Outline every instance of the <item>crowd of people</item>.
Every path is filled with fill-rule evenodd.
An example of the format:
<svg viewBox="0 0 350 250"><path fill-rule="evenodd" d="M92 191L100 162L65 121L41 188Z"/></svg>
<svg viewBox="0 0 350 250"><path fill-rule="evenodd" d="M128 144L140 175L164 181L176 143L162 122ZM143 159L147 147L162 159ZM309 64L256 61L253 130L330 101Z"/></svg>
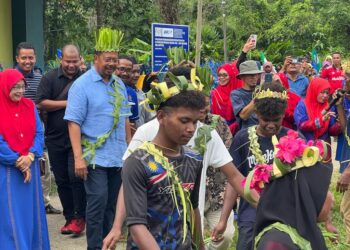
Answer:
<svg viewBox="0 0 350 250"><path fill-rule="evenodd" d="M337 137L336 160L340 162L341 173L336 190L344 193L341 206L348 241L350 245L350 169L348 165L350 157L349 120L350 108L350 69L342 68L340 52L334 52L324 63L319 73L314 70L306 57L287 56L278 71L270 61L262 63L247 59L247 55L255 46L254 41L248 40L238 58L219 67L217 71L218 84L215 88L200 78L191 63L173 66L164 77L156 74L142 75L140 64L131 56L119 54L112 30L104 29L99 35L107 34L95 48L93 65L88 70L76 45L68 44L63 47L59 67L42 75L35 68L36 61L35 48L27 42L19 43L16 52L16 68L0 71L0 212L4 219L0 223L0 249L50 249L46 214L63 214L66 223L56 230L65 235L80 235L86 230L87 248L91 250L102 249L115 249L118 241L127 236L127 249L229 249L233 241L234 233L238 234L236 249L328 249L318 224L324 222L326 230L334 234L338 233L331 216L333 197L329 187L333 170L331 136ZM287 147L290 152L296 151L293 141L303 140L302 150L316 150L320 156L310 164L296 164L278 152L289 137L291 142ZM51 171L52 172L63 211L53 207L50 202ZM262 168L270 171L263 187L254 188L252 175ZM315 147L321 141L324 147ZM235 233L234 219L238 229Z"/></svg>

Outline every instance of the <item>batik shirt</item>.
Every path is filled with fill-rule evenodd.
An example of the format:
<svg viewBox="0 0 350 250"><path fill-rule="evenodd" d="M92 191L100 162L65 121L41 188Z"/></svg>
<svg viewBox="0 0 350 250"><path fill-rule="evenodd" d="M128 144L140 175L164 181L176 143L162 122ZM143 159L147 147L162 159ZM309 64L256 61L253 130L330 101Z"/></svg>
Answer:
<svg viewBox="0 0 350 250"><path fill-rule="evenodd" d="M206 194L206 201L211 203L210 209L213 211L216 211L222 208L223 206L225 187L227 183L227 179L225 175L221 172L219 168L215 168L210 165L207 170L206 187L207 185ZM219 117L218 124L217 122L216 130L219 135L223 141L227 149L229 148L232 142L232 135L228 126L223 118ZM210 113L204 123L209 125L212 123L213 115Z"/></svg>
<svg viewBox="0 0 350 250"><path fill-rule="evenodd" d="M175 249L187 250L192 249L191 230L189 223L187 223L187 233L185 241L183 243L183 219L174 202L171 195L172 190L165 167L155 161L154 157L142 149L137 149L126 159L123 169L123 176L124 196L127 214L126 222L129 227L136 224L142 224L146 226L162 250ZM184 146L179 157L168 157L170 163L172 163L176 172L182 183L183 188L189 191L193 209L198 208L198 197L200 178L202 167L202 158L199 154ZM139 249L133 241L129 233L127 249ZM182 210L182 204L179 197L177 197L177 203L181 212Z"/></svg>

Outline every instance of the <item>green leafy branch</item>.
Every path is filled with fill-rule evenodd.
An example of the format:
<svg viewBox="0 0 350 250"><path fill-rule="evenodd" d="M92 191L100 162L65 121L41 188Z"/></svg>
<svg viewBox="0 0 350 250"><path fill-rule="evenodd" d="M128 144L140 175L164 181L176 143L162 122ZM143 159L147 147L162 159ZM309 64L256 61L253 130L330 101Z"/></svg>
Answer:
<svg viewBox="0 0 350 250"><path fill-rule="evenodd" d="M84 151L83 158L87 160L89 164L95 159L96 155L96 150L101 147L103 146L106 141L110 136L114 130L118 127L120 116L127 116L131 115L129 113L125 114L120 114L120 111L122 107L126 106L128 105L123 105L125 98L121 93L122 88L118 82L114 80L112 84L111 85L113 89L113 92L108 92L108 94L114 97L114 101L109 103L113 104L113 113L112 111L113 123L112 128L107 132L100 136L99 135L94 143L90 141L85 137L82 138L82 144L84 148ZM93 164L93 169L95 166L95 161Z"/></svg>
<svg viewBox="0 0 350 250"><path fill-rule="evenodd" d="M211 139L211 131L215 129L217 125L219 120L219 116L213 114L210 125L206 124L205 124L198 129L197 135L194 141L195 141L195 145L194 150L198 151L202 156L203 156L206 150L207 144Z"/></svg>
<svg viewBox="0 0 350 250"><path fill-rule="evenodd" d="M264 157L260 148L260 144L258 142L258 136L256 132L256 126L253 126L248 128L248 136L250 143L249 148L252 153L255 157L257 164L265 164L266 162L265 158Z"/></svg>

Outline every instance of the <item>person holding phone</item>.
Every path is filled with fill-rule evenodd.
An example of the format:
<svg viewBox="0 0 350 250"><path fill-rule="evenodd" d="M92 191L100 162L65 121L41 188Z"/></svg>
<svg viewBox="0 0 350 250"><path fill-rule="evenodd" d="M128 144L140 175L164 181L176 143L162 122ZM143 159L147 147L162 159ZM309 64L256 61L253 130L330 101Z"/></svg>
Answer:
<svg viewBox="0 0 350 250"><path fill-rule="evenodd" d="M247 55L252 49L256 48L256 36L254 40L254 38L252 34L248 39L246 43L245 43L243 47L240 55L237 61L236 66L239 69L240 64L246 61L247 59Z"/></svg>
<svg viewBox="0 0 350 250"><path fill-rule="evenodd" d="M292 56L287 56L285 59L283 66L280 72L286 74L291 91L300 96L303 98L306 96L306 92L309 85L309 81L307 77L301 73L301 62L299 62L297 58L293 58Z"/></svg>

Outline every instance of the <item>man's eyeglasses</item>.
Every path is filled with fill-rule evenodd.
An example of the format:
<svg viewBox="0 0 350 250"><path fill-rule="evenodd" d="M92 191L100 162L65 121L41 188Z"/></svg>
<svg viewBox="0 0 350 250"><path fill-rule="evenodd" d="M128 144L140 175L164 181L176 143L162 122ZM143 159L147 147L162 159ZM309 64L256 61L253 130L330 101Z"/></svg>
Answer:
<svg viewBox="0 0 350 250"><path fill-rule="evenodd" d="M12 88L12 90L18 91L21 90L25 90L26 89L26 85L14 85Z"/></svg>
<svg viewBox="0 0 350 250"><path fill-rule="evenodd" d="M123 72L129 73L133 70L131 68L119 67L117 67L117 70Z"/></svg>

